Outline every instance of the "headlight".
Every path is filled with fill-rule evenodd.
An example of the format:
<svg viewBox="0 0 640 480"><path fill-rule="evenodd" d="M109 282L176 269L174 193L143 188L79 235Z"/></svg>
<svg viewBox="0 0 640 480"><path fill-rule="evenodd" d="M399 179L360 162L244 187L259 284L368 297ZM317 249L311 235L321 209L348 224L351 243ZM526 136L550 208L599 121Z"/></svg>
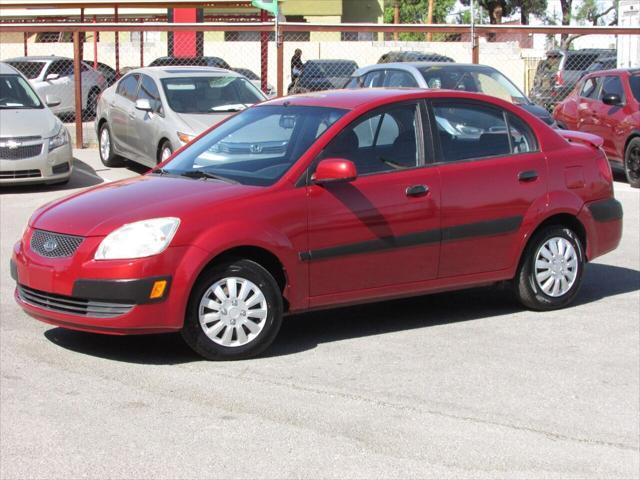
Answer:
<svg viewBox="0 0 640 480"><path fill-rule="evenodd" d="M51 151L57 148L67 144L69 141L69 135L67 129L61 124L59 131L54 136L49 139L49 145L48 150Z"/></svg>
<svg viewBox="0 0 640 480"><path fill-rule="evenodd" d="M167 248L175 234L180 223L180 218L166 217L144 220L124 225L110 233L100 244L94 256L95 260L122 259L130 259L146 257L158 254Z"/></svg>
<svg viewBox="0 0 640 480"><path fill-rule="evenodd" d="M195 137L195 135L192 135L180 132L176 132L179 139L183 144L186 144L192 141Z"/></svg>

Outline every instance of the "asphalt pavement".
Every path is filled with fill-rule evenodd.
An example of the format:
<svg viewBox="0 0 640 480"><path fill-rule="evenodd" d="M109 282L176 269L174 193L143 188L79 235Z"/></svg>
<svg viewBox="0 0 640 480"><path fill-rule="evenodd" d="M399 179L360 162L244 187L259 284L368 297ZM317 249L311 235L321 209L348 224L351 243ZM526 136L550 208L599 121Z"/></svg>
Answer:
<svg viewBox="0 0 640 480"><path fill-rule="evenodd" d="M29 318L15 305L8 265L11 251L35 207L92 185L137 175L145 168L108 169L99 162L96 150L75 151L78 160L72 181L64 187L2 188L0 201L0 478L167 478L540 478L567 479L640 478L639 432L640 418L640 192L619 181L615 183L616 196L624 206L624 234L620 248L588 265L576 306L544 314L523 310L504 288L484 288L288 317L277 340L264 357L241 362L209 363L193 354L176 334L132 337L102 336L58 329Z"/></svg>

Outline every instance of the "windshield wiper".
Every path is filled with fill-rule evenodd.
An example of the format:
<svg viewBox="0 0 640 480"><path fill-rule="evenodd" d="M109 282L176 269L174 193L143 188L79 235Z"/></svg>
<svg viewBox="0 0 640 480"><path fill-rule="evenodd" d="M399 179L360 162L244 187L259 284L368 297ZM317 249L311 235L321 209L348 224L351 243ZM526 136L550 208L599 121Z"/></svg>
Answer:
<svg viewBox="0 0 640 480"><path fill-rule="evenodd" d="M189 171L185 171L179 174L185 177L197 179L210 179L219 180L234 184L240 183L232 179L214 174L201 170L191 170Z"/></svg>

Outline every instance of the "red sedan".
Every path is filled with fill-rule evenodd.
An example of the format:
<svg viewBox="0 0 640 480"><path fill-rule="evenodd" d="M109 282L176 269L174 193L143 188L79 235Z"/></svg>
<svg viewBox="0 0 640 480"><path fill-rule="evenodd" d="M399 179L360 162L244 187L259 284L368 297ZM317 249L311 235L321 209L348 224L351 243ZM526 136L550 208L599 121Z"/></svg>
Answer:
<svg viewBox="0 0 640 480"><path fill-rule="evenodd" d="M284 314L512 281L517 298L529 309L547 310L565 307L576 298L587 262L617 247L622 233L622 208L613 196L611 170L598 137L574 132L559 133L519 107L493 97L464 92L363 89L310 94L273 100L248 109L208 131L145 176L96 187L37 209L13 252L11 270L17 282L15 298L25 311L37 319L66 328L113 334L180 331L193 350L210 359L246 358L262 352L275 338Z"/></svg>
<svg viewBox="0 0 640 480"><path fill-rule="evenodd" d="M553 115L560 127L595 134L604 139L603 148L614 166L623 169L631 186L640 188L640 69L621 69L593 72L581 79L568 97L555 108Z"/></svg>

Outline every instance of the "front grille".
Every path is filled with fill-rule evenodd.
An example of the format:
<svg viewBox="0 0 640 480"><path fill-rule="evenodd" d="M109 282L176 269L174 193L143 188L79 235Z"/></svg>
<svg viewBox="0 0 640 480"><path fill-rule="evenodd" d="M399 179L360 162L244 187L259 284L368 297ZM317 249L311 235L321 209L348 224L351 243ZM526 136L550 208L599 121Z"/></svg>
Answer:
<svg viewBox="0 0 640 480"><path fill-rule="evenodd" d="M38 144L34 145L20 146L12 148L5 146L0 146L0 159L7 160L17 160L35 157L41 154L43 144Z"/></svg>
<svg viewBox="0 0 640 480"><path fill-rule="evenodd" d="M83 240L83 237L59 234L41 230L34 230L30 241L31 250L42 256L50 258L69 257L73 255Z"/></svg>
<svg viewBox="0 0 640 480"><path fill-rule="evenodd" d="M11 179L32 178L37 178L42 176L40 170L34 169L29 170L18 170L4 171L0 171L0 179Z"/></svg>
<svg viewBox="0 0 640 480"><path fill-rule="evenodd" d="M21 300L30 305L56 312L81 316L99 318L110 318L119 316L128 313L134 306L133 304L96 301L48 293L26 287L22 285L18 285L18 294Z"/></svg>

